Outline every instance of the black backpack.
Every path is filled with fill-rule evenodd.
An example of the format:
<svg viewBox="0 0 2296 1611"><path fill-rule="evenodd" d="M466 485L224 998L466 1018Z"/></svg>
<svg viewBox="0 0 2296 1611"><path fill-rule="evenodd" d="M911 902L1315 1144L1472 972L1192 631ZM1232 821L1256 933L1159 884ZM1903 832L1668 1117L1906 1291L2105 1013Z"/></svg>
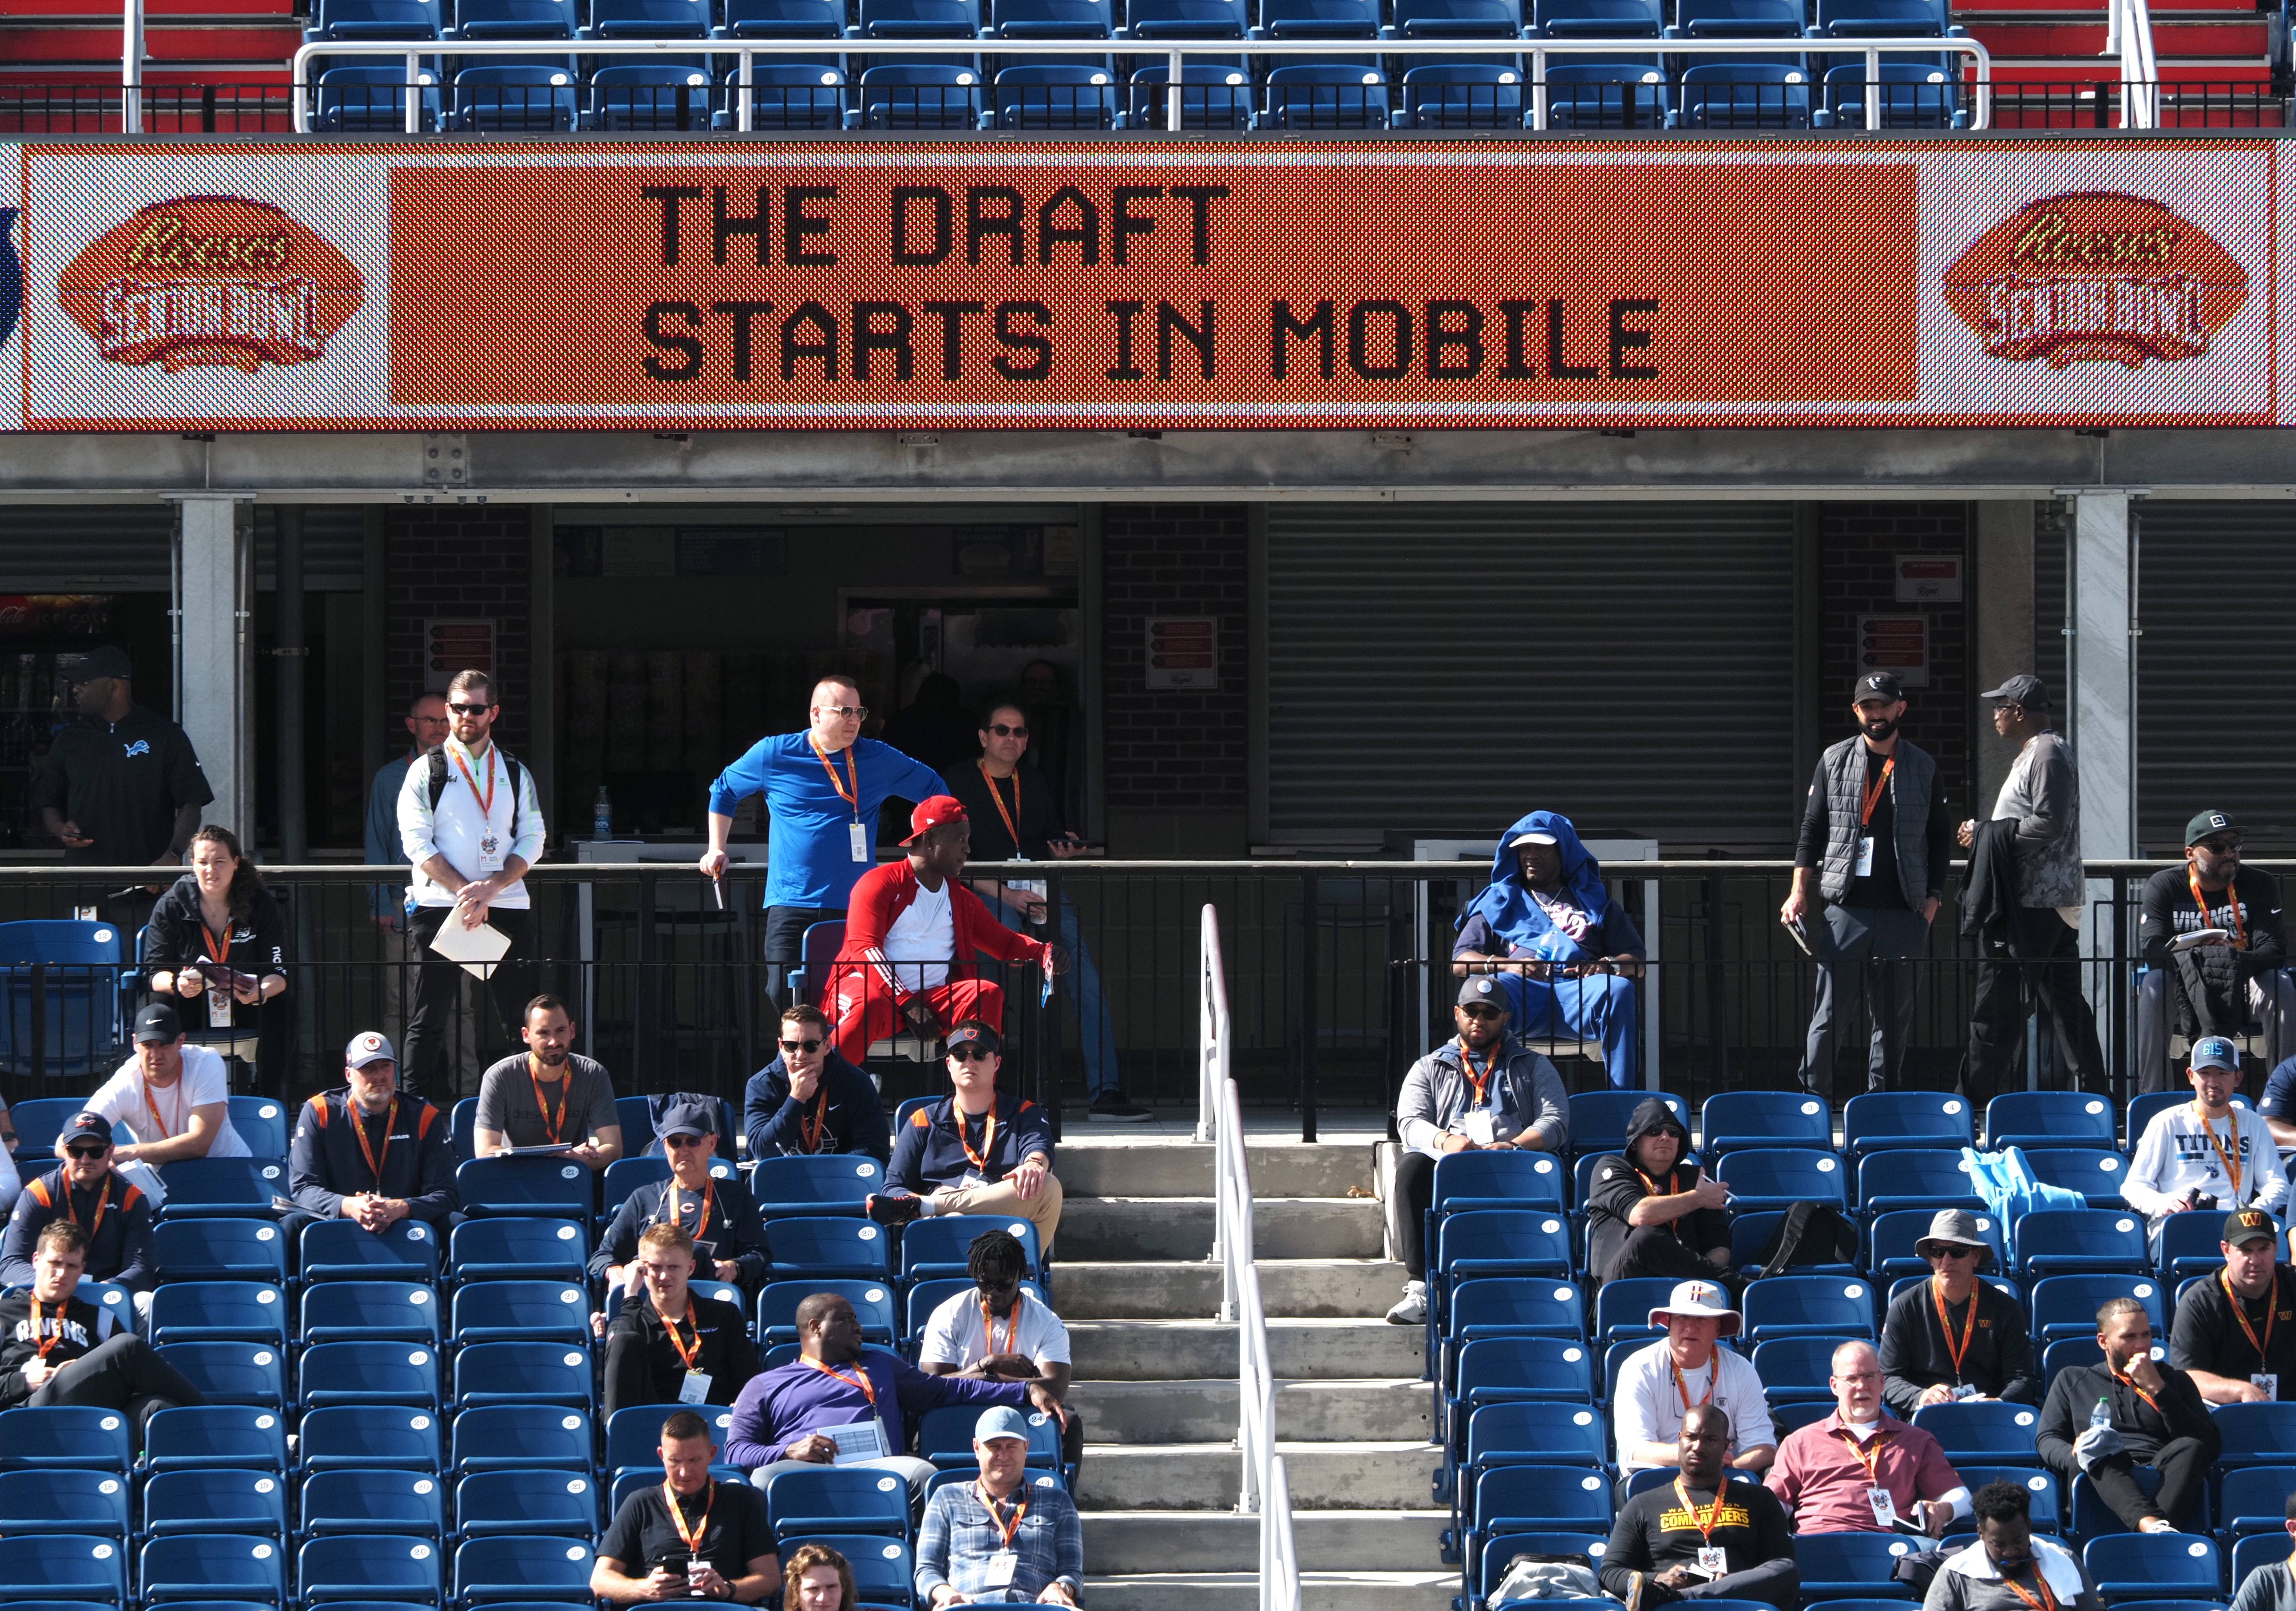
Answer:
<svg viewBox="0 0 2296 1611"><path fill-rule="evenodd" d="M496 748L504 763L508 777L512 788L512 810L508 834L509 842L513 844L517 842L521 823L524 785L524 769L508 752L496 744ZM428 801L430 810L435 813L449 783L449 772L442 744L428 752L429 771Z"/></svg>

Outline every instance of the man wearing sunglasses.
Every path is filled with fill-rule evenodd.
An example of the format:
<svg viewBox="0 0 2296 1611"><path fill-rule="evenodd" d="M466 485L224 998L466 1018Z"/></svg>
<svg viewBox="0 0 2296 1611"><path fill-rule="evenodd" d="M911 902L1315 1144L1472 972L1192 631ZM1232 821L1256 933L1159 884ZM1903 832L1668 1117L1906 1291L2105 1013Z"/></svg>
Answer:
<svg viewBox="0 0 2296 1611"><path fill-rule="evenodd" d="M2154 874L2143 887L2139 942L2146 969L2139 982L2136 1053L2141 1090L2150 1093L2169 1089L2169 1030L2190 1042L2209 1035L2237 1036L2260 1026L2278 1056L2296 1051L2296 996L2284 971L2289 957L2278 881L2268 873L2242 867L2242 833L2231 812L2213 809L2196 813L2185 828L2185 865Z"/></svg>
<svg viewBox="0 0 2296 1611"><path fill-rule="evenodd" d="M890 1133L875 1084L865 1073L829 1045L829 1023L813 1005L800 1002L783 1013L779 1032L780 1056L750 1078L745 1091L744 1126L750 1157L855 1154L874 1157L882 1165L890 1158Z"/></svg>
<svg viewBox="0 0 2296 1611"><path fill-rule="evenodd" d="M1990 1263L1992 1249L1973 1215L1963 1210L1939 1210L1914 1250L1932 1270L1931 1279L1906 1287L1888 1307L1879 1353L1885 1403L1901 1418L1909 1419L1923 1406L1964 1401L1997 1400L2029 1404L2039 1402L2041 1378L2035 1368L2030 1322L2018 1300L1979 1276Z"/></svg>
<svg viewBox="0 0 2296 1611"><path fill-rule="evenodd" d="M953 1088L951 1097L914 1111L897 1140L887 1172L888 1192L867 1197L864 1210L881 1223L899 1226L928 1214L1005 1214L1028 1218L1037 1229L1040 1248L1049 1251L1059 1221L1064 1193L1051 1170L1053 1145L1046 1114L1039 1106L996 1089L1002 1040L988 1023L967 1020L949 1030L946 1061Z"/></svg>
<svg viewBox="0 0 2296 1611"><path fill-rule="evenodd" d="M653 1224L676 1224L692 1238L698 1278L740 1284L753 1291L765 1284L769 1264L765 1236L752 1198L728 1161L712 1170L715 1128L712 1113L701 1103L688 1102L670 1106L655 1127L671 1169L669 1179L640 1186L624 1200L589 1261L590 1273L609 1282L626 1281L644 1231Z"/></svg>
<svg viewBox="0 0 2296 1611"><path fill-rule="evenodd" d="M370 1031L354 1037L345 1048L345 1085L313 1095L299 1117L290 1152L288 1187L301 1212L283 1217L283 1229L291 1245L297 1245L303 1227L323 1220L347 1219L372 1234L381 1234L405 1219L420 1220L442 1240L457 1220L456 1163L447 1117L430 1103L399 1095L395 1048L381 1032Z"/></svg>
<svg viewBox="0 0 2296 1611"><path fill-rule="evenodd" d="M16 1201L0 1243L0 1287L29 1286L33 1282L35 1247L47 1225L62 1221L83 1227L89 1237L84 1272L86 1278L113 1282L141 1295L157 1285L158 1272L152 1232L153 1209L146 1196L112 1170L111 1122L94 1114L82 1112L63 1127L56 1146L60 1166L29 1182Z"/></svg>

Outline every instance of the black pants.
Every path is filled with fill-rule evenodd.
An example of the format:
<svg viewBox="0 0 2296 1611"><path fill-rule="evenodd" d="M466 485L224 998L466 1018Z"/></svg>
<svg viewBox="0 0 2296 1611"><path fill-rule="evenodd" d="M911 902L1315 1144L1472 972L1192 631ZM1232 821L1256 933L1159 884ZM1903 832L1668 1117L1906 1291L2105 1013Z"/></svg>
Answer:
<svg viewBox="0 0 2296 1611"><path fill-rule="evenodd" d="M1964 1093L1992 1095L2013 1070L2028 1015L2038 1006L2054 1025L2062 1058L2073 1071L2077 1089L2100 1094L2106 1091L2106 1076L2093 1012L2083 993L2078 932L2050 908L2019 908L2013 917L2017 956L1980 959L1961 1081Z"/></svg>
<svg viewBox="0 0 2296 1611"><path fill-rule="evenodd" d="M1423 1279L1426 1270L1425 1217L1431 1205L1435 1161L1416 1151L1403 1151L1397 1168L1394 1188L1401 1218L1395 1229L1409 1279Z"/></svg>
<svg viewBox="0 0 2296 1611"><path fill-rule="evenodd" d="M80 1406L109 1409L127 1413L134 1429L134 1443L140 1450L144 1426L151 1416L164 1409L203 1405L206 1401L201 1393L141 1337L124 1334L111 1337L76 1360L31 1394L28 1403L34 1407Z"/></svg>
<svg viewBox="0 0 2296 1611"><path fill-rule="evenodd" d="M2134 1459L2130 1454L2115 1455L2087 1474L2100 1498L2126 1525L2135 1530L2144 1518L2164 1516L2175 1528L2183 1529L2205 1485L2210 1457L2198 1439L2181 1438L2163 1445L2146 1463L2154 1468L2160 1475L2157 1493L2148 1495L2133 1474Z"/></svg>
<svg viewBox="0 0 2296 1611"><path fill-rule="evenodd" d="M453 1028L450 1020L459 1000L463 967L430 950L430 942L455 908L418 907L406 930L406 961L414 972L412 999L399 1065L401 1089L444 1109L451 1108L455 1095L445 1074ZM486 921L509 939L509 948L485 984L504 1036L513 1040L526 1003L535 992L535 925L531 910L493 907ZM482 1018L477 1040L483 1059L489 1039Z"/></svg>
<svg viewBox="0 0 2296 1611"><path fill-rule="evenodd" d="M816 923L844 919L845 908L812 908L776 906L767 908L764 931L764 958L767 966L769 991L776 1004L784 1001L787 972L802 962L801 940L806 930ZM821 981L815 981L816 999Z"/></svg>
<svg viewBox="0 0 2296 1611"><path fill-rule="evenodd" d="M1676 1237L1671 1226L1652 1225L1631 1229L1623 1245L1618 1269L1600 1273L1603 1281L1648 1277L1679 1280L1695 1278L1721 1281L1725 1273L1703 1255L1703 1251L1689 1248Z"/></svg>

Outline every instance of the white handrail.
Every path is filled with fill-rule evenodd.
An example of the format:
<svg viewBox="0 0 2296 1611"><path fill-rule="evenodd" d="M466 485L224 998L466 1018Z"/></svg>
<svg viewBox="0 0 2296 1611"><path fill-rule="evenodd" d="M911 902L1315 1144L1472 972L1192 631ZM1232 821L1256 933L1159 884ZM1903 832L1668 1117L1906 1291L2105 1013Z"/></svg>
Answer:
<svg viewBox="0 0 2296 1611"><path fill-rule="evenodd" d="M2103 54L2119 56L2122 93L2121 127L2152 129L2159 127L2159 77L2147 0L2109 0L2108 31Z"/></svg>
<svg viewBox="0 0 2296 1611"><path fill-rule="evenodd" d="M122 91L121 119L123 135L135 135L143 132L141 101L141 70L145 52L144 12L143 0L123 0L123 23L121 50Z"/></svg>

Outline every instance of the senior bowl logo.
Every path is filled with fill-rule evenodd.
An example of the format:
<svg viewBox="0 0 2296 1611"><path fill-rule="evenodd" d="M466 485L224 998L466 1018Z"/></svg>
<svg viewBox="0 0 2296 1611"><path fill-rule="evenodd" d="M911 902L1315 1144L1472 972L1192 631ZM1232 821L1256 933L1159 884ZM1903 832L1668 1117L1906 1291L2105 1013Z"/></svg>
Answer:
<svg viewBox="0 0 2296 1611"><path fill-rule="evenodd" d="M94 338L106 360L130 366L159 365L170 375L196 366L228 366L253 376L266 364L285 366L324 357L325 341L356 313L364 300L364 281L354 265L333 245L275 206L229 196L187 196L148 206L90 244L65 268L58 292L62 308Z"/></svg>
<svg viewBox="0 0 2296 1611"><path fill-rule="evenodd" d="M2070 193L2035 201L1984 234L1941 276L1945 299L1994 356L2013 361L2044 359L2055 370L2083 361L2113 361L2136 370L2150 360L2174 362L2207 352L2211 339L2238 313L2248 297L2248 274L2226 249L2204 231L2157 201L2117 193Z"/></svg>

